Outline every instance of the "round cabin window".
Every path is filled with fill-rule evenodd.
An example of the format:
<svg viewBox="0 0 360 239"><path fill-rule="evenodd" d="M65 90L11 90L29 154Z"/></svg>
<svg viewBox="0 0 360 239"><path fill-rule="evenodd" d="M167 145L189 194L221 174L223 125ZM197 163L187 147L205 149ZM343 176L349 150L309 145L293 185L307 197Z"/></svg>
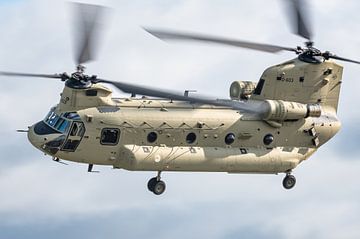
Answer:
<svg viewBox="0 0 360 239"><path fill-rule="evenodd" d="M157 133L155 132L150 132L147 137L147 141L151 143L154 143L157 139Z"/></svg>
<svg viewBox="0 0 360 239"><path fill-rule="evenodd" d="M272 134L268 134L264 136L263 143L266 145L270 145L274 140L274 136Z"/></svg>
<svg viewBox="0 0 360 239"><path fill-rule="evenodd" d="M228 133L225 137L225 143L228 145L232 144L235 140L235 135L232 133Z"/></svg>
<svg viewBox="0 0 360 239"><path fill-rule="evenodd" d="M196 134L192 132L190 133L186 136L186 142L189 144L193 144L196 140Z"/></svg>

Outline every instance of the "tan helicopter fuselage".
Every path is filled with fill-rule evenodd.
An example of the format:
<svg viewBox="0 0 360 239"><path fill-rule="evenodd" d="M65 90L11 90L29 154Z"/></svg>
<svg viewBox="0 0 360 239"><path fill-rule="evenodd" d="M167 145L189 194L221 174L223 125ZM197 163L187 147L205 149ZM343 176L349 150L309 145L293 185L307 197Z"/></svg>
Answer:
<svg viewBox="0 0 360 239"><path fill-rule="evenodd" d="M79 116L75 119L68 119L66 130L62 133L54 133L50 135L37 135L34 130L34 126L30 128L28 136L33 145L51 156L61 159L88 164L110 165L116 168L147 171L196 171L242 173L277 173L291 171L301 162L309 157L322 145L335 135L340 130L340 123L336 116L337 105L343 68L330 60L320 64L309 64L296 59L270 68L262 74L262 89L250 96L250 100L281 100L289 103L290 108L280 109L287 112L276 112L285 115L295 104L319 104L321 108L321 117L312 117L308 116L288 119L284 116L281 120L263 119L226 107L222 107L167 100L143 98L139 99L133 98L122 99L112 98L112 92L100 84L93 84L89 89L76 89L65 87L60 102L52 114L59 116L72 112ZM62 141L50 150L45 145L60 137ZM267 137L272 138L268 142ZM56 124L48 120L52 124Z"/></svg>

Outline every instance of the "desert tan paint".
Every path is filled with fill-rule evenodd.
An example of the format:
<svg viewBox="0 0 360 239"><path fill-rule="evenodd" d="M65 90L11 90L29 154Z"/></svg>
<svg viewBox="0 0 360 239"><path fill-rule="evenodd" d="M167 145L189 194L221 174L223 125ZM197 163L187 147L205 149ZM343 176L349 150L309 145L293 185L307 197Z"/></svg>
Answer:
<svg viewBox="0 0 360 239"><path fill-rule="evenodd" d="M203 105L196 105L184 102L143 98L113 99L111 90L99 84L94 84L91 89L99 91L97 96L86 96L85 90L76 90L65 87L56 110L60 112L77 112L85 124L86 132L75 152L58 151L54 156L62 159L89 164L111 165L116 168L123 168L129 170L164 171L200 171L244 173L276 173L289 171L313 154L317 148L326 142L338 132L340 124L336 117L336 113L342 73L342 67L331 61L320 64L309 64L295 59L265 70L261 77L265 82L261 95L251 95L252 100L278 99L302 103L320 103L322 107L322 115L319 119L311 117L299 120L279 122L267 122L228 108ZM118 144L113 146L100 144L101 131L105 128L117 128L121 132ZM50 139L36 138L30 131L29 136L31 142L38 148ZM225 136L229 133L235 133L236 141L230 145L225 144ZM263 142L263 137L268 134L274 135L274 142L266 147ZM149 143L146 136L151 132L156 132L159 138L153 143ZM192 144L188 144L185 137L190 133L196 133L196 141Z"/></svg>

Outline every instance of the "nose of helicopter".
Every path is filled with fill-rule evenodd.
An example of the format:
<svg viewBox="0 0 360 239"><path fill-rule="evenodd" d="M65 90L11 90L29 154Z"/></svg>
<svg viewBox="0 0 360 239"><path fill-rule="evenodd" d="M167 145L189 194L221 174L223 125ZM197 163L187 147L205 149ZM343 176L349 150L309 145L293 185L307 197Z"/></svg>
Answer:
<svg viewBox="0 0 360 239"><path fill-rule="evenodd" d="M33 146L41 150L43 145L48 142L52 140L58 136L57 134L51 134L50 132L46 132L46 129L43 124L45 124L41 121L29 127L28 134L27 132L28 139Z"/></svg>
<svg viewBox="0 0 360 239"><path fill-rule="evenodd" d="M44 144L45 143L47 139L46 136L42 135L39 135L35 133L34 129L36 124L30 126L27 134L28 138L28 139L33 146L37 148L40 148L42 144Z"/></svg>

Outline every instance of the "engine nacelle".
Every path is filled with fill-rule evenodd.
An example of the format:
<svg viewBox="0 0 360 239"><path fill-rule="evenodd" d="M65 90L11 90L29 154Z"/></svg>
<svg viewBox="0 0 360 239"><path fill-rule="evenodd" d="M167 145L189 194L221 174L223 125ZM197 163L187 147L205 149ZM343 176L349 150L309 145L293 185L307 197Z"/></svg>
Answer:
<svg viewBox="0 0 360 239"><path fill-rule="evenodd" d="M267 110L263 117L264 120L285 121L283 120L296 120L309 117L321 117L321 109L320 105L316 104L304 104L296 102L292 102L279 100L265 100L264 104Z"/></svg>
<svg viewBox="0 0 360 239"><path fill-rule="evenodd" d="M230 98L233 100L248 99L256 88L257 83L249 81L235 81L231 84L230 89Z"/></svg>

